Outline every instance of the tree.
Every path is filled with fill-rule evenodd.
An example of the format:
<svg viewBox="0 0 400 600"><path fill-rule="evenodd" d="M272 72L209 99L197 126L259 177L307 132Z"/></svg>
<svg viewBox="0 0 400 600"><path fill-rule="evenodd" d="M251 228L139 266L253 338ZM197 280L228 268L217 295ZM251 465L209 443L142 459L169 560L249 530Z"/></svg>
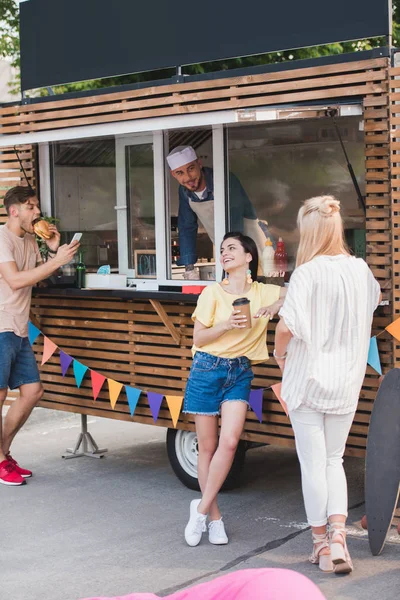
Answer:
<svg viewBox="0 0 400 600"><path fill-rule="evenodd" d="M0 59L5 59L9 60L12 66L19 69L20 59L19 30L19 7L15 0L0 0ZM19 77L17 80L11 83L11 90L15 93L19 93Z"/></svg>
<svg viewBox="0 0 400 600"><path fill-rule="evenodd" d="M231 59L187 66L183 71L187 74L200 74L214 71L280 62L290 61L298 59L312 58L327 55L361 51L385 45L385 40L381 38L332 44L289 51L275 52L254 56ZM12 65L18 68L20 52L19 43L19 8L16 0L0 0L0 58L6 58L11 61ZM174 69L166 69L153 72L148 72L123 76L98 79L53 87L54 92L58 94L73 91L96 89L119 85L141 82L170 77L174 74ZM400 0L393 0L393 46L400 46ZM11 88L16 94L19 90L19 76L11 84ZM47 89L41 89L38 94L45 96L49 93Z"/></svg>

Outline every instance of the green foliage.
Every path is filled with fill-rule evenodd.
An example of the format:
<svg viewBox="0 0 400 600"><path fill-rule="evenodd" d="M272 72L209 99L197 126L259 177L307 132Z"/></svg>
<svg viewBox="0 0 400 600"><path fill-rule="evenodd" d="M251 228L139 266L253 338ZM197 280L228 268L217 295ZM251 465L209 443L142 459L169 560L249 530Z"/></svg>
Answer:
<svg viewBox="0 0 400 600"><path fill-rule="evenodd" d="M383 38L375 38L370 40L352 41L289 51L275 52L259 55L198 64L185 67L184 72L188 74L201 74L209 72L280 62L286 62L299 59L313 58L328 55L366 50L387 44ZM19 67L19 8L15 0L0 0L0 57L8 58L13 66ZM145 73L98 79L58 86L54 86L53 90L55 94L102 88L148 81L170 77L175 73L174 69L165 69ZM393 0L393 47L400 47L400 0ZM11 85L12 92L18 92L19 76ZM48 96L48 89L42 89L38 92L42 96Z"/></svg>
<svg viewBox="0 0 400 600"><path fill-rule="evenodd" d="M18 69L20 62L19 26L19 7L15 0L0 0L0 58L9 60L12 66ZM19 92L20 82L18 74L15 81L10 82L10 91L16 94Z"/></svg>

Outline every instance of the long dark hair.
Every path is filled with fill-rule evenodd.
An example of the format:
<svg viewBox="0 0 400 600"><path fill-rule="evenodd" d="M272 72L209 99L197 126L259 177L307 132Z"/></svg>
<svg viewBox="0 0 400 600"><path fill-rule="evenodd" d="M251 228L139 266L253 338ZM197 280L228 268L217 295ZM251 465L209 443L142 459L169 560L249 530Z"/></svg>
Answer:
<svg viewBox="0 0 400 600"><path fill-rule="evenodd" d="M224 236L223 241L229 238L232 238L238 240L246 253L250 253L252 257L249 267L253 281L257 281L258 265L259 260L257 247L253 239L245 235L240 232L227 232Z"/></svg>

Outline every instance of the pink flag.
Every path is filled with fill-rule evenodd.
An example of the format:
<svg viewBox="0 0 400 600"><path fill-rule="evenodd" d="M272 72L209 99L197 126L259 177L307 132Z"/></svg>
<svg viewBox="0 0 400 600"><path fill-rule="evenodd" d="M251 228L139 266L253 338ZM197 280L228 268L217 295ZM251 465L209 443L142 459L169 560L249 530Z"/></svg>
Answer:
<svg viewBox="0 0 400 600"><path fill-rule="evenodd" d="M44 343L43 354L42 358L41 365L44 365L51 357L54 353L57 348L57 345L44 335Z"/></svg>
<svg viewBox="0 0 400 600"><path fill-rule="evenodd" d="M282 398L281 395L281 391L282 383L280 382L271 387L275 395L279 401L283 408L286 415L288 416L288 411L286 403Z"/></svg>

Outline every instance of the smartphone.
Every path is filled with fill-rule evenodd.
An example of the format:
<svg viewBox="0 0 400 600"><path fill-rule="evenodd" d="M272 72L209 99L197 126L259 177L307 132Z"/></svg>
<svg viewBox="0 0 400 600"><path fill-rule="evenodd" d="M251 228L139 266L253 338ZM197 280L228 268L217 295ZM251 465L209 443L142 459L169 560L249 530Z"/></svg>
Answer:
<svg viewBox="0 0 400 600"><path fill-rule="evenodd" d="M79 242L82 236L82 233L75 233L70 243L74 243L72 242L77 241Z"/></svg>

